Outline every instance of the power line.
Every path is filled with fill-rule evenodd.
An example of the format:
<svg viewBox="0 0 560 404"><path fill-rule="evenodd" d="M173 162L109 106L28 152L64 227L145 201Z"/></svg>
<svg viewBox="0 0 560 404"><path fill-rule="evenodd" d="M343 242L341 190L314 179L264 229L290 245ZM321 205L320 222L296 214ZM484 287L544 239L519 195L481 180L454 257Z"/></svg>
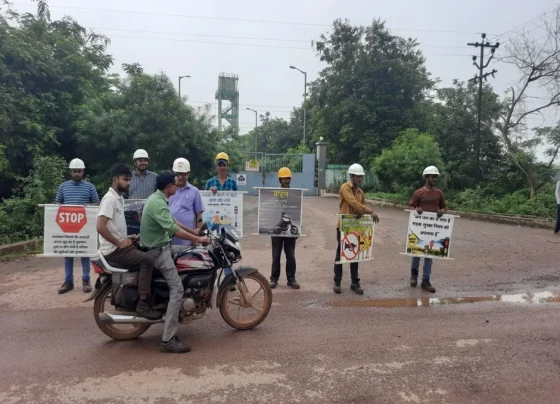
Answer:
<svg viewBox="0 0 560 404"><path fill-rule="evenodd" d="M556 11L556 7L554 8L527 21L498 35L493 38L493 41L497 41L498 39L503 38L503 36L511 32L512 34L516 32L519 33L519 29L520 30L540 20L544 21L547 16L548 16Z"/></svg>
<svg viewBox="0 0 560 404"><path fill-rule="evenodd" d="M241 46L255 47L268 48L287 49L306 50L315 50L311 46L309 47L284 46L278 45L269 45L255 44L232 42L203 41L199 40L194 40L175 38L168 38L146 37L123 35L111 35L110 39L114 37L117 38L150 40L171 41L176 42L199 43L220 45ZM427 53L423 52L422 51L423 55L434 56L444 56L459 57L470 56L470 54L459 54L437 53Z"/></svg>
<svg viewBox="0 0 560 404"><path fill-rule="evenodd" d="M218 35L176 32L143 30L129 29L114 28L92 27L87 27L92 30L109 31L132 32L167 35L176 35L200 37L235 39L256 40L270 41L287 42L309 43L312 41L310 40L278 38L254 37L233 36L225 35ZM451 45L432 45L421 43L418 44L423 47L442 48L454 48L465 49L465 46Z"/></svg>
<svg viewBox="0 0 560 404"><path fill-rule="evenodd" d="M176 14L156 12L147 11L112 9L87 7L54 5L49 4L49 8L73 9L77 10L109 12L148 15L155 15L171 17L175 17L195 19L203 19L229 21L244 22L268 24L294 25L305 26L328 27L332 27L332 24L283 21L265 20L248 19L225 17L204 16L196 15ZM422 29L405 28L387 27L388 30L419 32L449 33L462 34L479 34L479 32L460 31L448 30ZM31 4L27 3L14 2L10 4L18 5L31 6Z"/></svg>
<svg viewBox="0 0 560 404"><path fill-rule="evenodd" d="M308 43L311 41L309 40L285 39L281 38L274 38L252 37L233 36L221 35L199 34L191 33L169 32L161 31L139 30L129 29L113 28L109 28L89 27L90 29L95 30L117 31L128 32L134 32L154 34L181 35L185 36L206 37L221 38L234 39L257 40L270 41L289 42L293 42Z"/></svg>

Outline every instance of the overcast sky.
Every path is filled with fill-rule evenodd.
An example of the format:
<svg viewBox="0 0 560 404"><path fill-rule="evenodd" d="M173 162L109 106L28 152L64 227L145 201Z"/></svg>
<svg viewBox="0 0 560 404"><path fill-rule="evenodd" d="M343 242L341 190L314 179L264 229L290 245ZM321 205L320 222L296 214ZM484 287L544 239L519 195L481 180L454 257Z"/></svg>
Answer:
<svg viewBox="0 0 560 404"><path fill-rule="evenodd" d="M327 31L335 18L348 18L353 25L369 25L374 18L384 19L395 34L417 38L426 57L428 70L443 81L440 86L450 85L453 79L468 80L476 73L470 56L476 52L465 43L480 41L480 32L486 32L491 40L499 34L501 43L513 34L509 31L515 28L538 32L543 13L551 11L557 2L550 0L470 0L424 0L374 1L352 0L294 0L272 1L241 0L235 1L203 0L54 0L49 2L53 20L69 14L82 25L108 35L111 40L110 52L115 58L114 71L119 72L121 64L139 62L148 73L165 72L176 82L179 75L192 75L182 82L183 93L194 106L210 102L215 110L214 96L220 72L238 74L241 106L240 129L243 134L254 127L254 114L244 108L250 107L262 113L269 110L273 116L288 118L290 109L301 104L303 91L303 74L288 68L292 64L308 73L308 82L315 78L322 67L310 42ZM490 81L500 95L516 77L515 72L500 63L490 65L500 72ZM21 11L34 11L36 7L30 0L15 0L14 9ZM556 118L549 114L547 124L553 124Z"/></svg>

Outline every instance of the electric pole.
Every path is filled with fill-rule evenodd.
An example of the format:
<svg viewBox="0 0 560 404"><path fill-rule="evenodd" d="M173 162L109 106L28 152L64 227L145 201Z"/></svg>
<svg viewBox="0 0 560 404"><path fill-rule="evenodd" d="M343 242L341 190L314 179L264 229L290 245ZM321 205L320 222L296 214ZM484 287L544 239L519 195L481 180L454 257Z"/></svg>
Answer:
<svg viewBox="0 0 560 404"><path fill-rule="evenodd" d="M483 73L484 69L487 68L494 55L495 51L499 46L499 42L492 44L486 40L486 33L481 33L482 42L471 43L467 43L468 46L473 46L476 48L480 47L480 63L477 63L477 56L472 56L473 64L480 72L472 79L468 82L478 81L479 86L478 103L478 129L475 144L475 156L476 160L475 168L477 175L480 174L480 159L481 137L481 123L482 101L482 86L483 78L486 82L489 75L493 77L497 70L493 69L491 72ZM484 62L484 54L485 48L490 48L491 54L485 65Z"/></svg>

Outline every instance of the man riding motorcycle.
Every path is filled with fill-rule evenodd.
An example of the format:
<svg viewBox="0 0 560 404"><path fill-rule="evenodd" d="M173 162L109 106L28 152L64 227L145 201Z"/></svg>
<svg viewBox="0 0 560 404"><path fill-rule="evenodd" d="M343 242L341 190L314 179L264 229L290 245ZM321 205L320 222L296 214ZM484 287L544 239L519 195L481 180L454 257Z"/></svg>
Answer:
<svg viewBox="0 0 560 404"><path fill-rule="evenodd" d="M140 233L140 245L153 259L155 268L159 270L169 286L170 295L165 318L164 332L162 338L162 351L173 353L184 353L190 351L190 347L182 343L175 334L178 327L178 321L184 289L172 256L173 251L185 249L185 246L171 246L170 241L173 236L183 239L189 240L195 244L210 244L210 239L194 235L181 228L172 217L168 205L168 198L177 192L177 185L175 175L172 171L165 171L157 176L157 191L148 198L145 204L141 220Z"/></svg>

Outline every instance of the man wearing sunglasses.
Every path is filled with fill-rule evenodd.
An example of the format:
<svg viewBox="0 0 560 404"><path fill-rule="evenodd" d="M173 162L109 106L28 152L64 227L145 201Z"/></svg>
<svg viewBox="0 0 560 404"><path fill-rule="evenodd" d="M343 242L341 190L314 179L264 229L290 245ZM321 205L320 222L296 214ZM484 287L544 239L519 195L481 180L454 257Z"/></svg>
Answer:
<svg viewBox="0 0 560 404"><path fill-rule="evenodd" d="M182 158L177 158L173 164L173 171L176 176L177 189L175 194L169 198L169 208L173 217L181 228L192 234L198 234L196 229L204 209L202 198L199 190L188 182L191 169L189 160ZM191 245L191 241L177 237L173 237L172 245Z"/></svg>
<svg viewBox="0 0 560 404"><path fill-rule="evenodd" d="M420 216L424 211L429 212L436 213L438 218L443 216L447 211L444 195L442 191L436 187L437 181L439 174L437 167L433 166L428 166L423 172L424 183L425 185L414 193L409 204L411 209L415 209ZM430 278L432 266L432 258L424 258L423 274L421 288L432 293L436 291L430 282ZM416 288L419 269L420 257L413 257L411 265L411 274L410 285Z"/></svg>
<svg viewBox="0 0 560 404"><path fill-rule="evenodd" d="M220 152L215 156L215 161L217 168L217 175L213 177L207 181L205 186L205 190L211 190L214 194L220 191L237 191L238 187L236 181L228 176L229 161L230 163L229 156L224 152Z"/></svg>

